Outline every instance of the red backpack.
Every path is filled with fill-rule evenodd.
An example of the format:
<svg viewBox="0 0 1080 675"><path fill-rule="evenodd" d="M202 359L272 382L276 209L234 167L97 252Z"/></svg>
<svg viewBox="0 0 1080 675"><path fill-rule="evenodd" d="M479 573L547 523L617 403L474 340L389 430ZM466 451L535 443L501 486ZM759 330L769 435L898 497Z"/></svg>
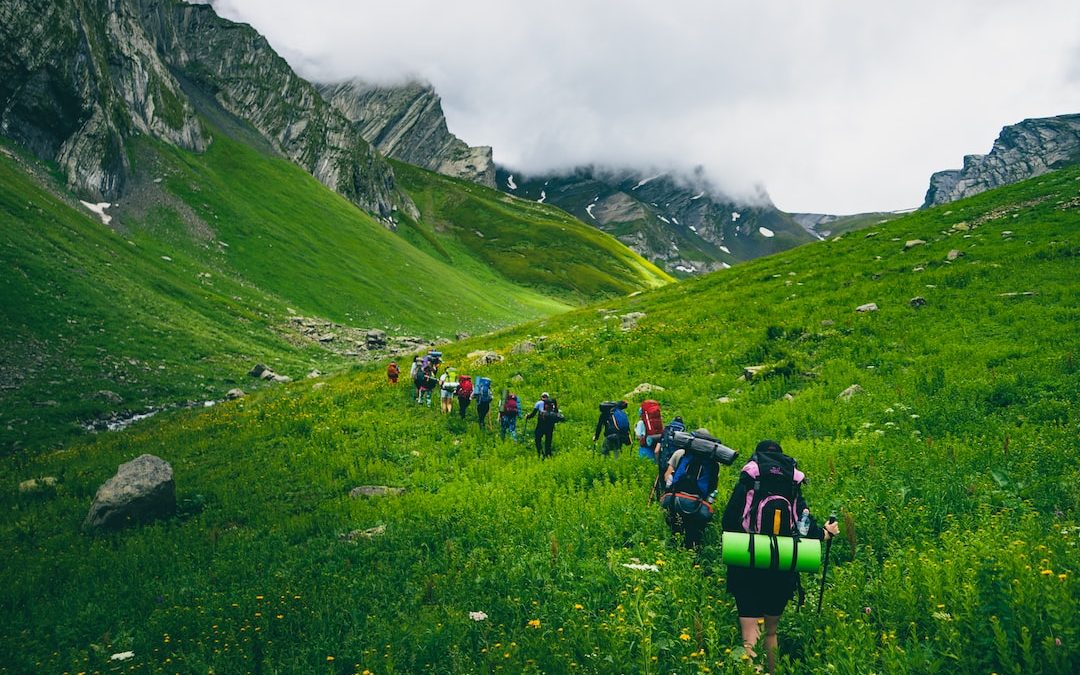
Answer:
<svg viewBox="0 0 1080 675"><path fill-rule="evenodd" d="M471 397L473 390L473 385L470 376L464 375L460 377L460 382L457 389L457 396L461 398L467 398Z"/></svg>
<svg viewBox="0 0 1080 675"><path fill-rule="evenodd" d="M519 408L518 397L514 394L509 394L502 407L502 415L509 417L516 417L519 412Z"/></svg>
<svg viewBox="0 0 1080 675"><path fill-rule="evenodd" d="M645 400L641 406L641 418L644 423L646 436L659 436L663 430L663 424L661 415L660 404L654 400Z"/></svg>

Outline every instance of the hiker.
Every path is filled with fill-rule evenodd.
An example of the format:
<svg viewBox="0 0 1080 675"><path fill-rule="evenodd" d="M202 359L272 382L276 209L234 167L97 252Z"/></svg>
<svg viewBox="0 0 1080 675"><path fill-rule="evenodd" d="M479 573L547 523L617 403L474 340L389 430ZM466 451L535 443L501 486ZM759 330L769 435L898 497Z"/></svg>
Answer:
<svg viewBox="0 0 1080 675"><path fill-rule="evenodd" d="M661 506L667 510L667 521L673 535L683 534L685 548L693 549L700 545L705 529L712 518L720 465L715 459L690 452L683 448L677 448L671 456L665 474L666 491L661 498ZM694 432L708 438L713 438L707 429L699 429Z"/></svg>
<svg viewBox="0 0 1080 675"><path fill-rule="evenodd" d="M477 403L476 407L478 418L478 423L481 429L486 430L486 417L489 411L492 399L491 382L490 378L478 376L473 396Z"/></svg>
<svg viewBox="0 0 1080 675"><path fill-rule="evenodd" d="M670 465L671 458L677 450L674 437L675 432L684 432L686 428L682 416L676 416L669 424L665 426L659 440L654 446L653 460L656 464L658 469L657 476L650 495L650 501L655 498L659 504L659 498L667 489L666 479ZM638 424L643 428L645 424L639 420Z"/></svg>
<svg viewBox="0 0 1080 675"><path fill-rule="evenodd" d="M440 403L442 413L449 414L453 408L453 400L459 383L456 368L450 366L438 379L440 390Z"/></svg>
<svg viewBox="0 0 1080 675"><path fill-rule="evenodd" d="M434 371L434 366L429 363L418 371L416 382L418 392L417 403L431 406L432 390L438 385Z"/></svg>
<svg viewBox="0 0 1080 675"><path fill-rule="evenodd" d="M779 444L770 440L762 440L742 470L722 516L723 530L733 532L765 533L788 536L798 532L799 537L828 540L839 533L838 524L834 522L819 526L810 515L800 489L806 477L797 467L794 459L784 454ZM727 589L735 597L744 649L750 658L754 659L763 624L768 673L774 671L779 618L799 585L798 572L732 566L728 565Z"/></svg>
<svg viewBox="0 0 1080 675"><path fill-rule="evenodd" d="M499 415L500 429L500 440L504 440L508 432L513 440L517 441L516 429L516 425L520 410L518 396L512 392L508 391L503 398L500 407Z"/></svg>
<svg viewBox="0 0 1080 675"><path fill-rule="evenodd" d="M466 412L471 400L474 390L470 375L461 375L459 381L455 394L458 400L460 417L463 421L466 416Z"/></svg>
<svg viewBox="0 0 1080 675"><path fill-rule="evenodd" d="M418 355L414 357L410 367L410 381L412 381L416 390L416 398L419 403L420 398L420 394L422 371L422 366L421 359Z"/></svg>
<svg viewBox="0 0 1080 675"><path fill-rule="evenodd" d="M659 441L663 430L663 426L660 405L656 400L647 400L642 402L638 412L640 418L635 426L635 431L639 444L639 456L643 458L654 459L656 445Z"/></svg>
<svg viewBox="0 0 1080 675"><path fill-rule="evenodd" d="M556 399L550 397L548 393L544 392L528 414L526 420L530 419L535 416L537 420L534 432L534 440L538 456L542 459L546 459L552 455L552 444L554 427L561 417Z"/></svg>
<svg viewBox="0 0 1080 675"><path fill-rule="evenodd" d="M629 420L625 410L629 405L624 399L616 402L605 402L600 404L600 413L594 434L594 443L598 440L602 429L605 435L602 451L603 456L607 457L610 453L617 453L620 448L625 445L630 445L630 435Z"/></svg>
<svg viewBox="0 0 1080 675"><path fill-rule="evenodd" d="M391 361L387 368L387 376L389 384L397 384L400 373L400 370L395 361Z"/></svg>

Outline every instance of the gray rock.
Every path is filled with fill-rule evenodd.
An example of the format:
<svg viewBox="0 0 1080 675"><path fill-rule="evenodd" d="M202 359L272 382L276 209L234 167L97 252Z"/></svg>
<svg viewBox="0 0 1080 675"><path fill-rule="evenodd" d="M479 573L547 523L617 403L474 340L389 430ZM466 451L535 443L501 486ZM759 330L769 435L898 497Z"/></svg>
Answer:
<svg viewBox="0 0 1080 675"><path fill-rule="evenodd" d="M861 393L863 390L861 386L857 384L853 384L847 388L842 392L838 395L838 399L846 401L851 399L854 396Z"/></svg>
<svg viewBox="0 0 1080 675"><path fill-rule="evenodd" d="M352 489L349 494L352 498L368 497L397 496L403 494L406 488L374 485L359 486Z"/></svg>
<svg viewBox="0 0 1080 675"><path fill-rule="evenodd" d="M640 384L632 391L624 395L624 398L629 399L639 395L654 392L662 392L666 389L657 385L653 385L647 382Z"/></svg>
<svg viewBox="0 0 1080 675"><path fill-rule="evenodd" d="M926 305L927 303L926 299L920 296L916 296L909 301L910 306L914 308L919 308Z"/></svg>
<svg viewBox="0 0 1080 675"><path fill-rule="evenodd" d="M35 494L45 492L54 489L57 484L57 478L52 476L47 476L39 478L31 479L20 482L18 488L20 494Z"/></svg>
<svg viewBox="0 0 1080 675"><path fill-rule="evenodd" d="M511 350L511 353L516 354L523 354L535 352L537 348L536 343L527 340L514 345Z"/></svg>
<svg viewBox="0 0 1080 675"><path fill-rule="evenodd" d="M511 382L516 383L514 384L519 384L525 381L525 378L519 373L520 374L516 374L512 377L511 378Z"/></svg>
<svg viewBox="0 0 1080 675"><path fill-rule="evenodd" d="M306 375L307 379L315 379L321 377L323 373L317 369L313 369Z"/></svg>
<svg viewBox="0 0 1080 675"><path fill-rule="evenodd" d="M904 250L906 251L918 246L924 245L927 243L923 240L919 239L912 240L905 241Z"/></svg>
<svg viewBox="0 0 1080 675"><path fill-rule="evenodd" d="M947 256L947 260L951 262L956 260L961 257L962 257L966 254L958 249L953 249L948 252Z"/></svg>
<svg viewBox="0 0 1080 675"><path fill-rule="evenodd" d="M115 529L134 523L148 522L154 519L172 515L176 508L175 488L172 467L161 458L147 454L120 465L116 474L99 487L83 525L84 530Z"/></svg>
<svg viewBox="0 0 1080 675"><path fill-rule="evenodd" d="M358 529L353 530L348 533L342 534L338 537L343 541L353 543L362 538L370 539L384 534L386 529L385 525L378 526L362 530Z"/></svg>
<svg viewBox="0 0 1080 675"><path fill-rule="evenodd" d="M503 357L495 351L475 351L469 353L466 358L470 360L473 366L487 365L503 361Z"/></svg>
<svg viewBox="0 0 1080 675"><path fill-rule="evenodd" d="M855 310L856 312L865 313L878 311L878 306L874 303L868 303L858 306Z"/></svg>
<svg viewBox="0 0 1080 675"><path fill-rule="evenodd" d="M238 388L234 388L229 390L226 394L226 400L236 400L242 398L246 395L242 389Z"/></svg>
<svg viewBox="0 0 1080 675"><path fill-rule="evenodd" d="M760 372L769 368L765 365L758 365L756 366L750 366L744 367L742 378L746 381L750 381Z"/></svg>
<svg viewBox="0 0 1080 675"><path fill-rule="evenodd" d="M634 329L637 325L638 321L646 316L646 314L642 312L634 312L619 316L622 322L621 329L627 331Z"/></svg>
<svg viewBox="0 0 1080 675"><path fill-rule="evenodd" d="M108 390L100 390L95 393L95 397L102 399L111 404L118 405L122 403L123 401L122 397L116 393Z"/></svg>
<svg viewBox="0 0 1080 675"><path fill-rule="evenodd" d="M292 381L291 377L283 375L273 374L273 377L269 379L276 383L288 383Z"/></svg>
<svg viewBox="0 0 1080 675"><path fill-rule="evenodd" d="M259 378L263 378L264 373L268 372L269 370L265 365L260 363L256 365L250 370L248 374L253 377Z"/></svg>

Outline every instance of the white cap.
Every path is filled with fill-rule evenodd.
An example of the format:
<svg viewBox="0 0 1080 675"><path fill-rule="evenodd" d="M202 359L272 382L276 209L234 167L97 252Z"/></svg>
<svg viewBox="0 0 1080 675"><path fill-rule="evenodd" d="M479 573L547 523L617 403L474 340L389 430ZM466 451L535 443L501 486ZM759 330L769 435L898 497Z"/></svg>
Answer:
<svg viewBox="0 0 1080 675"><path fill-rule="evenodd" d="M541 396L541 398L549 397L549 396L548 392L543 392Z"/></svg>

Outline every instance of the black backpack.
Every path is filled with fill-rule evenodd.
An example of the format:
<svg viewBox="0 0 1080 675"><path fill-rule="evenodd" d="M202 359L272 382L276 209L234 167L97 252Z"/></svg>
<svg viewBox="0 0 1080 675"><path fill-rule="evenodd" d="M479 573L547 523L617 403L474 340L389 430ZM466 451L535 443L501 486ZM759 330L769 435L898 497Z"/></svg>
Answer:
<svg viewBox="0 0 1080 675"><path fill-rule="evenodd" d="M747 497L742 515L742 525L745 532L790 536L794 533L798 515L796 511L801 488L806 476L797 468L794 459L782 453L763 453L755 452L740 474L740 480L747 484Z"/></svg>
<svg viewBox="0 0 1080 675"><path fill-rule="evenodd" d="M564 421L565 417L559 410L557 400L552 397L543 402L543 407L539 414L539 420L552 424Z"/></svg>

